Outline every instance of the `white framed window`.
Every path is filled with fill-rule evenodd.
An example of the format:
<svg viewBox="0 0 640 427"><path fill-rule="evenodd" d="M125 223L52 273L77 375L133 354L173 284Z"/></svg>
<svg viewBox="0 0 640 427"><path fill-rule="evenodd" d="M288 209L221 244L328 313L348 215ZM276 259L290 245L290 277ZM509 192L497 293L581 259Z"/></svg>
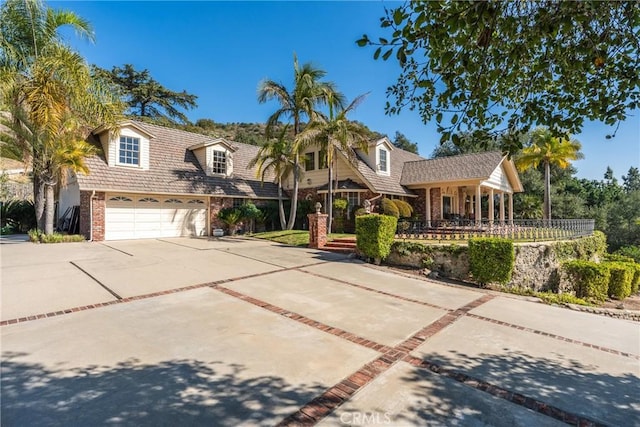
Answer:
<svg viewBox="0 0 640 427"><path fill-rule="evenodd" d="M136 166L140 166L140 139L135 137L127 136L120 136L118 151L118 164L125 165Z"/></svg>
<svg viewBox="0 0 640 427"><path fill-rule="evenodd" d="M226 175L227 170L226 151L214 150L212 152L212 173L217 174L221 174Z"/></svg>
<svg viewBox="0 0 640 427"><path fill-rule="evenodd" d="M352 210L355 206L359 206L360 204L360 192L341 192L340 194L340 198L345 198L348 202L348 204L346 212L347 218L350 219Z"/></svg>
<svg viewBox="0 0 640 427"><path fill-rule="evenodd" d="M232 207L235 208L239 208L246 204L247 199L241 198L234 198Z"/></svg>
<svg viewBox="0 0 640 427"><path fill-rule="evenodd" d="M388 168L387 151L381 148L379 150L379 170L385 172L387 172Z"/></svg>

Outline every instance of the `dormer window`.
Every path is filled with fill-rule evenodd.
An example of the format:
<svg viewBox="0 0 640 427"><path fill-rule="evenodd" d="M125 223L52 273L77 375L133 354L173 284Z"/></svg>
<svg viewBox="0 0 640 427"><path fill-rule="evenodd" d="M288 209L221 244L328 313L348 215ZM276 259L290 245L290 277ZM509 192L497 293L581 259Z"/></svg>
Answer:
<svg viewBox="0 0 640 427"><path fill-rule="evenodd" d="M219 174L226 175L227 171L226 152L218 150L212 150L212 174Z"/></svg>
<svg viewBox="0 0 640 427"><path fill-rule="evenodd" d="M140 139L135 137L125 136L120 136L118 155L118 163L123 165L140 166Z"/></svg>
<svg viewBox="0 0 640 427"><path fill-rule="evenodd" d="M387 172L388 168L387 157L387 151L381 148L379 150L379 170L385 172Z"/></svg>

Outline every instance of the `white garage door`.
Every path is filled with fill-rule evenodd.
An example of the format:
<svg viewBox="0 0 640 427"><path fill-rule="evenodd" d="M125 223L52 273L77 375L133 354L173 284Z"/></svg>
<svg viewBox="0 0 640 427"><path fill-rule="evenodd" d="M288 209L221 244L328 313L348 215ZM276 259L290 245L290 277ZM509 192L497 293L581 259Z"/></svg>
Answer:
<svg viewBox="0 0 640 427"><path fill-rule="evenodd" d="M191 236L201 236L206 235L206 215L207 211L204 199L177 197L165 197L154 195L125 195L109 194L106 201L105 222L105 240L112 240L168 237Z"/></svg>

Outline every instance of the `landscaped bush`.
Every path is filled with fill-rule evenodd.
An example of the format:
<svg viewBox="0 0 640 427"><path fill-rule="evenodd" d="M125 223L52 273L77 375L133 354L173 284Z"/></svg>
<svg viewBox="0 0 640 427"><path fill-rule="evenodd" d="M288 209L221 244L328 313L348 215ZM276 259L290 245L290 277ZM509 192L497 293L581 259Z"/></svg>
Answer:
<svg viewBox="0 0 640 427"><path fill-rule="evenodd" d="M392 202L397 207L399 214L400 218L409 218L412 216L413 212L413 207L408 203L402 200L398 199L393 199Z"/></svg>
<svg viewBox="0 0 640 427"><path fill-rule="evenodd" d="M240 222L242 218L242 214L240 210L236 208L222 208L218 213L218 219L226 225L230 235L234 235L236 230L235 227Z"/></svg>
<svg viewBox="0 0 640 427"><path fill-rule="evenodd" d="M582 259L586 260L601 257L606 253L607 247L605 234L600 231L594 231L593 235L569 241L561 242L556 242L553 246L553 250L559 260Z"/></svg>
<svg viewBox="0 0 640 427"><path fill-rule="evenodd" d="M613 253L615 254L605 254L603 258L605 261L614 262L633 263L635 262L633 258L626 256Z"/></svg>
<svg viewBox="0 0 640 427"><path fill-rule="evenodd" d="M634 272L634 275L631 282L631 295L633 295L637 294L640 287L640 264L636 263L631 263L633 264L629 264L632 268Z"/></svg>
<svg viewBox="0 0 640 427"><path fill-rule="evenodd" d="M382 198L380 202L382 214L389 216L394 216L392 217L398 218L400 217L400 213L397 206L396 205L393 201L387 198Z"/></svg>
<svg viewBox="0 0 640 427"><path fill-rule="evenodd" d="M32 229L28 231L29 241L36 243L62 243L77 242L81 242L85 241L84 236L80 235L68 235L55 232L51 234L45 234L40 231L36 229Z"/></svg>
<svg viewBox="0 0 640 427"><path fill-rule="evenodd" d="M0 202L0 226L5 228L7 232L11 229L16 232L25 232L35 227L36 227L35 210L33 203L28 200L11 200L6 202ZM10 228L6 228L6 226L10 226Z"/></svg>
<svg viewBox="0 0 640 427"><path fill-rule="evenodd" d="M625 246L620 248L614 252L616 254L626 256L634 259L636 263L640 263L640 247L638 246L630 245L632 246Z"/></svg>
<svg viewBox="0 0 640 427"><path fill-rule="evenodd" d="M594 262L582 260L574 260L563 263L562 267L566 274L569 281L573 286L577 297L581 298L594 299L600 301L606 300L608 292L610 275L609 267L606 263L600 264Z"/></svg>
<svg viewBox="0 0 640 427"><path fill-rule="evenodd" d="M631 295L631 284L635 273L635 269L630 264L621 262L608 262L607 265L610 271L610 276L608 288L608 296L621 300Z"/></svg>
<svg viewBox="0 0 640 427"><path fill-rule="evenodd" d="M397 218L392 216L371 214L356 217L356 225L357 247L366 257L373 258L378 263L389 255L394 240L397 224Z"/></svg>
<svg viewBox="0 0 640 427"><path fill-rule="evenodd" d="M469 240L470 271L475 281L483 285L491 283L496 283L505 284L510 281L514 266L515 256L513 241L507 239L497 238L473 238Z"/></svg>

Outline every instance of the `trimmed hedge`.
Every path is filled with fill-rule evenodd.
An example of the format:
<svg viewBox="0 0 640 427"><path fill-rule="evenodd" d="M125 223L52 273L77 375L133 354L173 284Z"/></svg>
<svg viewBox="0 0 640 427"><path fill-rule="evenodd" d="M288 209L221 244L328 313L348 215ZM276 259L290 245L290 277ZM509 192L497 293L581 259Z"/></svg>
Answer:
<svg viewBox="0 0 640 427"><path fill-rule="evenodd" d="M380 203L382 214L389 216L394 216L392 217L399 218L400 216L400 212L397 207L395 203L391 200L387 198L382 198L380 202Z"/></svg>
<svg viewBox="0 0 640 427"><path fill-rule="evenodd" d="M635 262L633 258L626 256L613 253L615 254L605 254L603 258L606 261L612 262L633 263Z"/></svg>
<svg viewBox="0 0 640 427"><path fill-rule="evenodd" d="M356 217L356 226L357 248L367 257L375 259L377 263L389 255L395 236L397 224L397 218L393 216L370 214Z"/></svg>
<svg viewBox="0 0 640 427"><path fill-rule="evenodd" d="M582 259L592 259L601 257L606 254L607 247L605 234L597 230L592 235L573 240L561 242L556 242L553 246L553 250L559 260Z"/></svg>
<svg viewBox="0 0 640 427"><path fill-rule="evenodd" d="M631 282L631 295L633 295L637 294L640 287L640 264L634 263L630 263L632 264L629 264L632 268L634 272L634 275Z"/></svg>
<svg viewBox="0 0 640 427"><path fill-rule="evenodd" d="M392 203L396 206L399 212L399 216L403 218L409 218L412 216L413 212L413 207L408 203L402 200L398 199L392 199Z"/></svg>
<svg viewBox="0 0 640 427"><path fill-rule="evenodd" d="M609 267L610 273L610 277L608 287L608 296L621 300L631 295L632 288L631 284L636 270L628 263L616 262L609 262L605 264Z"/></svg>
<svg viewBox="0 0 640 427"><path fill-rule="evenodd" d="M594 262L581 260L567 261L562 266L574 288L577 297L594 299L600 301L606 300L608 292L610 276L610 270L608 264L599 264Z"/></svg>
<svg viewBox="0 0 640 427"><path fill-rule="evenodd" d="M470 262L470 270L474 280L481 284L496 283L505 284L510 281L514 266L515 256L513 241L508 239L496 238L471 238L468 243Z"/></svg>

